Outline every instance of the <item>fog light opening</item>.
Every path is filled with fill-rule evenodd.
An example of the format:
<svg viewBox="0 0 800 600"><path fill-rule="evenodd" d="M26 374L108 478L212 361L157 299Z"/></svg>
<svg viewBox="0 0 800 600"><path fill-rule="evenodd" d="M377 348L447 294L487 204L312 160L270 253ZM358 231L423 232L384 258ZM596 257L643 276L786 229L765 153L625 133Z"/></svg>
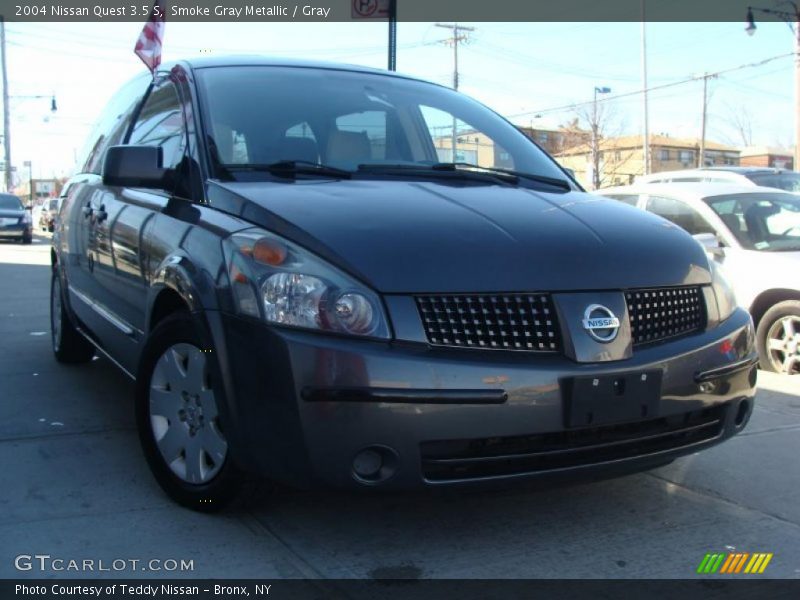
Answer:
<svg viewBox="0 0 800 600"><path fill-rule="evenodd" d="M750 405L748 400L742 400L738 406L736 415L734 423L735 423L736 427L742 427L747 420L749 413Z"/></svg>
<svg viewBox="0 0 800 600"><path fill-rule="evenodd" d="M353 477L359 482L372 485L382 483L388 480L396 473L399 461L396 451L388 447L375 445L366 448L360 451L355 455L352 466Z"/></svg>

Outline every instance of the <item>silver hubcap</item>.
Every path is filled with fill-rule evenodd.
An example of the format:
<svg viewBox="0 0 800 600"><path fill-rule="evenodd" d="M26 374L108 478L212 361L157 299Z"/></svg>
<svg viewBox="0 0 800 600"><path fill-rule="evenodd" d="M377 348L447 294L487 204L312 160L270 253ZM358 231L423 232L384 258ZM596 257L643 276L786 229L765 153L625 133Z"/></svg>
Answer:
<svg viewBox="0 0 800 600"><path fill-rule="evenodd" d="M60 347L61 337L61 330L62 308L60 282L57 275L52 286L51 309L51 321L52 339L54 350L58 351Z"/></svg>
<svg viewBox="0 0 800 600"><path fill-rule="evenodd" d="M180 343L168 348L157 362L152 376L149 401L151 426L157 446L163 458L175 475L185 482L199 484L208 482L217 474L224 463L227 453L227 443L219 428L217 404L213 390L209 387L206 356L200 349L190 344Z"/></svg>
<svg viewBox="0 0 800 600"><path fill-rule="evenodd" d="M800 315L790 315L782 318L773 323L768 332L767 341L768 358L776 371L791 374L800 374Z"/></svg>

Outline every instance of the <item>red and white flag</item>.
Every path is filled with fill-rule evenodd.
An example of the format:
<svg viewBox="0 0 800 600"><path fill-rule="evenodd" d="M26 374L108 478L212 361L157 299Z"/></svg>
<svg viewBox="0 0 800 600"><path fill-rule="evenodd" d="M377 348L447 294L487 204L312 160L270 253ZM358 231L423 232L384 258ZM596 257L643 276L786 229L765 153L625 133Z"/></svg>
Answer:
<svg viewBox="0 0 800 600"><path fill-rule="evenodd" d="M149 17L144 26L137 40L134 50L135 54L143 61L150 71L154 73L161 63L162 43L164 33L166 12L164 0L156 0Z"/></svg>

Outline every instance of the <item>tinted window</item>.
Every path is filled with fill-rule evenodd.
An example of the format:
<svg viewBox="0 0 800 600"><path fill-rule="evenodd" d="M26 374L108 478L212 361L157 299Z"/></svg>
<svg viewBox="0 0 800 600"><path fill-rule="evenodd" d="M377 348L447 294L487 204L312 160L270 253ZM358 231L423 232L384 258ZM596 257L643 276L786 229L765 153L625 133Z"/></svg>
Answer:
<svg viewBox="0 0 800 600"><path fill-rule="evenodd" d="M247 162L257 164L293 159L289 152L318 157L320 162L346 169L354 169L360 164L391 163L430 164L454 159L484 166L502 166L565 180L564 174L553 161L512 125L480 104L445 87L407 79L376 74L322 69L256 66L199 69L196 73L206 116L207 132L216 144L219 161L224 164L233 157L231 132L236 132L246 144L246 152L239 152L237 158L245 157ZM298 125L306 127L305 134L298 135Z"/></svg>
<svg viewBox="0 0 800 600"><path fill-rule="evenodd" d="M18 197L11 195L0 195L0 209L11 210L19 210L24 208L22 202Z"/></svg>
<svg viewBox="0 0 800 600"><path fill-rule="evenodd" d="M667 219L693 235L704 233L715 233L715 231L699 213L684 202L671 198L655 196L651 195L648 199L647 204L647 210Z"/></svg>
<svg viewBox="0 0 800 600"><path fill-rule="evenodd" d="M80 156L79 169L82 172L99 174L101 170L107 148L113 145L121 144L129 126L133 115L146 91L151 79L149 75L138 77L125 85L114 95L101 115L88 139Z"/></svg>
<svg viewBox="0 0 800 600"><path fill-rule="evenodd" d="M186 148L186 134L181 104L176 89L172 83L165 83L151 92L139 114L128 141L129 144L160 146L163 150L163 168L177 168L184 156Z"/></svg>

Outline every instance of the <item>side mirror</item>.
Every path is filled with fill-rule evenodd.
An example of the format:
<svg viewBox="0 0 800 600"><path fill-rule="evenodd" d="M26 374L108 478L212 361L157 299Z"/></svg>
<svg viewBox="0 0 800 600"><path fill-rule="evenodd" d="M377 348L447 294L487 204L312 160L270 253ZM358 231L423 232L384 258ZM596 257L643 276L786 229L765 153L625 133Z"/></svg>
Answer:
<svg viewBox="0 0 800 600"><path fill-rule="evenodd" d="M707 252L713 256L723 256L724 252L716 235L712 233L701 233L692 236Z"/></svg>
<svg viewBox="0 0 800 600"><path fill-rule="evenodd" d="M33 207L31 207L33 206L29 204L25 206L25 210L32 212Z"/></svg>
<svg viewBox="0 0 800 600"><path fill-rule="evenodd" d="M163 168L163 152L161 147L133 145L124 145L120 146L112 146L107 150L102 171L102 182L108 186L152 188L161 189L165 187L168 170Z"/></svg>

